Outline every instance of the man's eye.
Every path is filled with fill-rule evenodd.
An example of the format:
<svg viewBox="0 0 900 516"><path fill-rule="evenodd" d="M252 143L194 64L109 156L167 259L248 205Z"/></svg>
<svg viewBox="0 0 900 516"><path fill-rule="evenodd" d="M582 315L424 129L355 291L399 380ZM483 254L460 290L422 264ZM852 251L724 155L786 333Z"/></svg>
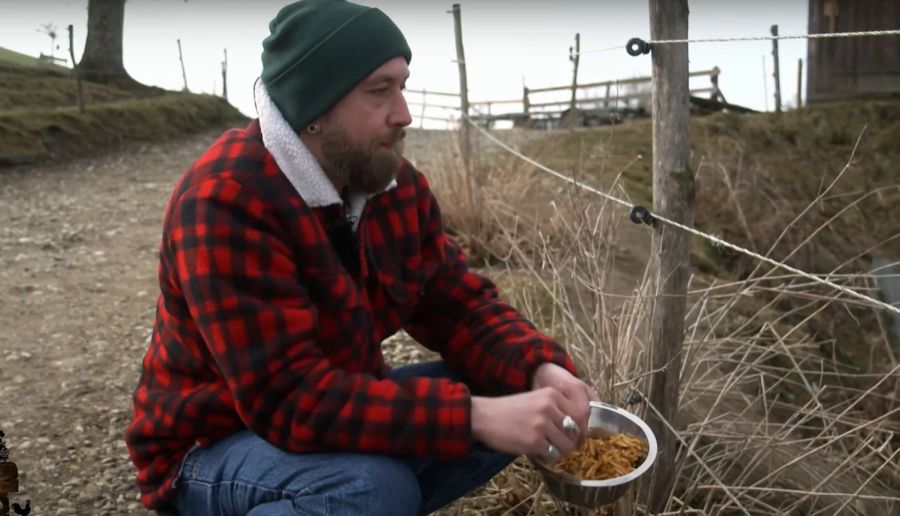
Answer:
<svg viewBox="0 0 900 516"><path fill-rule="evenodd" d="M389 88L385 87L381 87L383 88L377 88L369 91L374 94L381 96L389 94Z"/></svg>

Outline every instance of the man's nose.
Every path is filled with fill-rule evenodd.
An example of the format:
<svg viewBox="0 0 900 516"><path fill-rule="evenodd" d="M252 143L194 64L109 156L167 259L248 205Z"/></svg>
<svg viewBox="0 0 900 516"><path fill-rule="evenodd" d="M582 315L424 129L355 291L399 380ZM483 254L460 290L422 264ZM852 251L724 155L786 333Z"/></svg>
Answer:
<svg viewBox="0 0 900 516"><path fill-rule="evenodd" d="M398 90L392 103L391 110L388 117L388 124L393 127L405 127L411 124L412 121L408 106L404 96L402 90Z"/></svg>

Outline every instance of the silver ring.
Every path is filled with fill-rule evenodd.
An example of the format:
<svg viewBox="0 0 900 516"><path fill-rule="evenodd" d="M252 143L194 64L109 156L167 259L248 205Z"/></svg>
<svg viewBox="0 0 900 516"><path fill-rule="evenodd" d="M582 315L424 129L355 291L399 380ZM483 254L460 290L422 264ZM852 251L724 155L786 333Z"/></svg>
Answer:
<svg viewBox="0 0 900 516"><path fill-rule="evenodd" d="M567 414L562 421L562 425L564 430L571 433L576 432L578 428L576 423L572 417Z"/></svg>
<svg viewBox="0 0 900 516"><path fill-rule="evenodd" d="M555 445L551 443L548 447L547 452L547 459L550 461L554 461L558 460L561 456L560 452Z"/></svg>

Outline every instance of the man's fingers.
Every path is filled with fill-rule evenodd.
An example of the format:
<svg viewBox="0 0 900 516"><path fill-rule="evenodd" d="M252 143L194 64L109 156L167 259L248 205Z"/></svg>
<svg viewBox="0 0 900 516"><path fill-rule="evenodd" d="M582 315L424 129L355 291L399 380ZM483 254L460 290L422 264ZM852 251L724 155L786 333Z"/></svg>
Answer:
<svg viewBox="0 0 900 516"><path fill-rule="evenodd" d="M590 413L589 397L585 388L585 384L579 380L573 380L578 383L573 383L567 390L565 409L568 415L574 419L578 428L578 433L583 433L586 428Z"/></svg>
<svg viewBox="0 0 900 516"><path fill-rule="evenodd" d="M559 423L558 423L548 425L547 432L547 440L551 443L556 446L564 457L574 451L577 445L577 437L564 431Z"/></svg>
<svg viewBox="0 0 900 516"><path fill-rule="evenodd" d="M564 394L552 389L548 391L551 401L551 408L545 412L543 429L547 440L555 446L561 453L563 457L574 451L578 441L577 437L577 433L571 433L566 431L563 426L563 422L570 408L571 402Z"/></svg>

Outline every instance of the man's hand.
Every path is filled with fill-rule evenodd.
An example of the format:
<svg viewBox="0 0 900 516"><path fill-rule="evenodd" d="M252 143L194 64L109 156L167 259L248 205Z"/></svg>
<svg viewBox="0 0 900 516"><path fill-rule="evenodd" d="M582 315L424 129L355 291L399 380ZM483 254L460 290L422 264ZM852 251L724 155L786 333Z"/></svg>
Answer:
<svg viewBox="0 0 900 516"><path fill-rule="evenodd" d="M473 437L490 448L498 451L516 455L525 454L547 458L549 446L554 445L563 456L574 450L577 444L577 435L563 430L562 421L570 408L568 400L557 390L549 387L523 393L493 398L472 396L471 419Z"/></svg>
<svg viewBox="0 0 900 516"><path fill-rule="evenodd" d="M590 412L589 401L599 399L593 389L561 367L549 362L538 367L534 375L531 392L494 398L472 396L471 416L473 437L494 450L517 455L523 454L547 458L549 444L555 445L563 457L574 451L584 436ZM572 417L581 432L568 432L563 427L563 420L567 415Z"/></svg>
<svg viewBox="0 0 900 516"><path fill-rule="evenodd" d="M544 363L536 369L532 382L532 390L538 390L550 387L562 394L566 400L565 406L566 414L572 417L575 421L579 430L579 438L585 436L584 431L587 427L590 411L589 401L600 401L594 390L561 366L551 363Z"/></svg>

